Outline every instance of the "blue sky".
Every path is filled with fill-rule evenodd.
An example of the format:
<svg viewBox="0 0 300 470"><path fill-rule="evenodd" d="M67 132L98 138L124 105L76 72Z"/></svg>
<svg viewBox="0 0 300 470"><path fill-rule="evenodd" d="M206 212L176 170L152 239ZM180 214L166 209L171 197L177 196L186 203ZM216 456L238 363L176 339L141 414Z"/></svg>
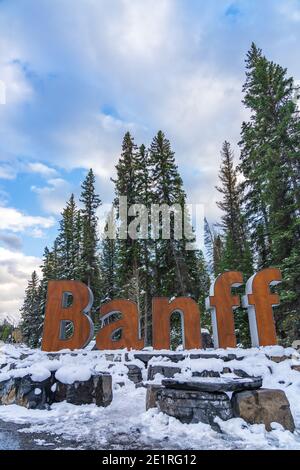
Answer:
<svg viewBox="0 0 300 470"><path fill-rule="evenodd" d="M215 188L222 142L226 139L232 142L238 158L237 144L242 120L248 117L241 104L245 55L252 41L256 42L269 58L287 67L290 75L300 79L299 47L300 31L300 0L210 0L22 0L1 0L0 5L0 79L6 88L6 104L0 104L0 312L13 314L18 309L29 273L39 265L44 246L53 242L61 209L72 191L78 196L81 182L88 168L93 167L97 177L97 189L104 203L112 201L113 189L110 179L119 154L123 134L130 129L138 144L149 144L154 134L161 128L171 140L190 201L204 204L207 217L213 221L218 217Z"/></svg>

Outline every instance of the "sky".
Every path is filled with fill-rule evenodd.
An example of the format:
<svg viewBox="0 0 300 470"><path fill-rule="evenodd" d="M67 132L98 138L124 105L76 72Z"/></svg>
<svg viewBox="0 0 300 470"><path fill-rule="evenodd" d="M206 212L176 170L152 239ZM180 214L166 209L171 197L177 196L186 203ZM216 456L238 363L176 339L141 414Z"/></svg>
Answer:
<svg viewBox="0 0 300 470"><path fill-rule="evenodd" d="M268 58L283 65L296 80L300 78L299 44L300 36L300 0L102 0L0 0L0 293L0 318L17 315L28 279L32 271L40 266L43 248L51 245L56 234L60 211L73 191L78 199L81 183L91 166L96 174L97 191L104 203L111 203L113 196L113 187L110 178L114 173L124 133L129 130L135 138L136 143L149 145L158 130L163 130L171 142L190 203L203 204L206 217L213 223L218 217L216 184L222 143L226 139L232 143L238 161L238 143L242 121L249 117L242 104L242 87L245 75L244 60L252 41L262 48Z"/></svg>

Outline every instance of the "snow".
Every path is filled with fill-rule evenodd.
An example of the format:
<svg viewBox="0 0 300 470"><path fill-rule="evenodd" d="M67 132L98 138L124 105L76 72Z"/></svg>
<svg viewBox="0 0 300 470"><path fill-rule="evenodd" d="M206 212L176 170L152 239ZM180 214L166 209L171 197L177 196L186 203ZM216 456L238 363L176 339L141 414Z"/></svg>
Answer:
<svg viewBox="0 0 300 470"><path fill-rule="evenodd" d="M44 380L53 372L57 379L65 383L72 383L77 380L88 380L93 372L110 372L113 382L113 401L107 408L99 407L93 404L77 406L64 402L53 404L49 410L30 410L16 405L0 406L0 419L22 425L18 432L33 433L47 433L53 436L61 436L66 440L78 442L78 448L117 449L137 448L158 449L300 449L300 373L291 369L291 365L300 365L300 355L294 349L277 347L242 349L194 351L183 352L188 355L178 362L172 361L172 356L175 352L165 351L170 358L162 357L163 351L158 351L157 356L150 359L150 364L179 367L183 370L175 378L191 379L193 371L211 370L221 373L223 378L237 376L233 373L229 374L222 374L224 367L234 370L240 369L253 376L262 376L264 388L279 389L284 390L289 401L297 430L293 433L283 429L277 422L272 425L272 431L267 432L264 425L250 425L238 417L225 422L215 418L222 432L218 433L208 425L202 423L192 424L185 424L154 409L145 411L146 388L136 388L127 375L126 359L142 368L143 379L146 380L147 372L142 362L134 358L134 352L129 350L127 359L124 351L101 351L81 350L75 355L69 351L57 357L43 352L22 347L5 346L5 359L0 363L5 364L0 373L0 382L16 375L22 376L30 374L36 382ZM219 354L220 358L190 359L189 353ZM292 358L278 363L271 361L270 357L279 357L284 355ZM237 358L226 362L221 358L231 353ZM158 373L152 383L160 383L164 377ZM144 351L147 355L152 350L148 348ZM16 369L10 369L11 364L15 364ZM36 387L36 392L41 389Z"/></svg>
<svg viewBox="0 0 300 470"><path fill-rule="evenodd" d="M92 373L91 369L87 366L67 365L68 366L63 366L57 370L55 374L55 378L61 382L65 384L71 384L75 382L76 381L85 381L89 380L92 374Z"/></svg>

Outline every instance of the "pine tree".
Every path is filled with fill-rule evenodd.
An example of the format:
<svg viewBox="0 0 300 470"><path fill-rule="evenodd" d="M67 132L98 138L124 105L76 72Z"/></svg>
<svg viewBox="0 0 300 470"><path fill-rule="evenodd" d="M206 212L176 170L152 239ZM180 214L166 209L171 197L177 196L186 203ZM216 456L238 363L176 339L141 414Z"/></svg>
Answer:
<svg viewBox="0 0 300 470"><path fill-rule="evenodd" d="M129 293L134 272L138 263L137 259L138 255L138 246L137 241L132 239L128 233L128 227L134 218L133 216L128 216L128 210L126 214L120 213L120 209L121 198L126 198L128 208L137 203L136 180L135 176L137 147L132 136L127 132L124 137L122 145L122 151L116 169L117 174L116 179L111 180L115 183L115 196L114 205L117 210L117 216L119 228L117 244L118 256L117 279L118 277L118 295L127 298L131 297L133 301L138 299L132 297Z"/></svg>
<svg viewBox="0 0 300 470"><path fill-rule="evenodd" d="M25 343L29 346L33 348L38 346L39 341L40 319L40 311L39 284L39 280L36 271L34 271L29 281L25 292L25 296L23 305L21 309L21 314L22 318L21 327L22 335Z"/></svg>
<svg viewBox="0 0 300 470"><path fill-rule="evenodd" d="M136 275L135 276L136 281L135 285L140 287L140 296L141 330L144 337L146 346L151 344L152 330L152 298L154 294L153 285L153 259L152 255L154 246L153 241L150 237L150 219L149 215L151 210L151 204L152 198L151 189L150 164L149 153L145 146L141 145L135 155L135 190L137 197L137 203L143 204L147 211L147 217L148 221L145 234L141 234L141 239L136 242L138 246L137 252L138 256L139 271L135 268Z"/></svg>
<svg viewBox="0 0 300 470"><path fill-rule="evenodd" d="M98 222L97 209L101 206L101 201L95 190L95 177L92 169L90 169L82 185L81 200L83 207L81 211L82 231L82 242L81 265L81 281L91 288L94 295L94 307L92 311L92 316L95 320L95 309L99 306L101 282L100 277L99 259L98 252L98 244L99 240L98 231Z"/></svg>
<svg viewBox="0 0 300 470"><path fill-rule="evenodd" d="M181 209L181 214L176 213L176 209L170 216L170 239L164 240L162 237L162 217L160 216L157 222L159 231L159 238L155 244L156 289L158 295L164 295L168 296L179 295L184 295L187 291L187 271L183 257L184 241L179 241L174 239L175 224L175 218L182 216L185 203L185 194L183 188L183 183L178 171L175 161L175 155L171 148L170 142L166 138L162 131L159 131L152 141L149 152L150 156L152 187L152 203L159 205L165 204L169 207L179 205Z"/></svg>
<svg viewBox="0 0 300 470"><path fill-rule="evenodd" d="M204 220L205 244L205 248L208 261L208 273L211 278L216 278L222 271L222 263L223 251L224 249L222 239L220 235L215 226L211 226L206 218Z"/></svg>
<svg viewBox="0 0 300 470"><path fill-rule="evenodd" d="M114 212L115 211L111 210L107 217L107 221L105 227L105 237L104 233L101 241L100 252L100 261L101 283L101 302L111 299L111 300L115 298L117 294L117 262L118 260L117 245L114 233L116 229L116 226Z"/></svg>
<svg viewBox="0 0 300 470"><path fill-rule="evenodd" d="M80 249L78 245L78 212L75 201L74 195L72 194L67 204L62 213L62 218L60 222L59 234L56 240L59 260L59 268L58 275L59 279L67 279L72 280L77 279L78 271L77 273L80 253Z"/></svg>
<svg viewBox="0 0 300 470"><path fill-rule="evenodd" d="M238 174L233 162L234 156L229 143L225 141L221 152L222 158L221 169L220 167L219 178L221 185L216 188L222 195L222 200L217 202L217 206L221 209L222 213L220 226L222 231L223 247L220 263L221 271L228 270L237 270L242 271L247 278L253 273L252 260L249 244L246 235L246 230L245 219L242 206L242 190L240 184L238 184Z"/></svg>
<svg viewBox="0 0 300 470"><path fill-rule="evenodd" d="M287 70L267 59L253 43L246 59L247 71L244 89L244 104L251 112L251 120L242 126L241 155L240 167L245 179L244 183L246 212L252 239L255 249L257 268L273 265L283 269L285 276L282 291L283 304L277 319L277 328L282 339L288 343L297 332L291 326L289 332L283 326L287 317L300 309L300 271L294 267L300 265L300 219L299 214L300 200L299 196L300 160L300 120L294 100L295 85L292 78L287 78Z"/></svg>

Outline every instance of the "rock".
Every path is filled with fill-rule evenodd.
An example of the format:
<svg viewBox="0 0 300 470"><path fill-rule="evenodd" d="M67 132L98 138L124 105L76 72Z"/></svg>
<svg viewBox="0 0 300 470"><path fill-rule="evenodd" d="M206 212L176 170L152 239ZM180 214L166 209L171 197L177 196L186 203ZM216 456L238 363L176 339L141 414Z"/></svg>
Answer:
<svg viewBox="0 0 300 470"><path fill-rule="evenodd" d="M134 353L134 358L140 360L147 366L149 361L154 357L163 357L169 359L173 362L178 362L183 360L185 356L184 354L171 354L165 353L161 354L155 353L145 353L141 352L139 353Z"/></svg>
<svg viewBox="0 0 300 470"><path fill-rule="evenodd" d="M5 405L16 404L17 395L20 379L18 379L10 378L10 379L0 382L0 401L1 405Z"/></svg>
<svg viewBox="0 0 300 470"><path fill-rule="evenodd" d="M300 372L300 365L293 365L291 366L292 370L294 370Z"/></svg>
<svg viewBox="0 0 300 470"><path fill-rule="evenodd" d="M200 372L196 371L192 372L192 376L195 377L220 377L220 373L215 371L209 370L205 370Z"/></svg>
<svg viewBox="0 0 300 470"><path fill-rule="evenodd" d="M159 394L163 388L161 385L153 385L148 384L147 386L146 399L146 410L151 409L149 408L154 408L157 406L157 402Z"/></svg>
<svg viewBox="0 0 300 470"><path fill-rule="evenodd" d="M237 392L232 395L232 405L234 416L239 417L251 424L265 424L267 431L271 431L271 423L274 422L281 424L286 429L292 432L295 430L295 424L290 410L290 406L284 391L272 389L259 389L261 390Z"/></svg>
<svg viewBox="0 0 300 470"><path fill-rule="evenodd" d="M16 400L16 404L25 407L29 409L44 409L48 407L51 401L51 382L50 377L46 380L39 382L33 382L29 375L22 378L19 383Z"/></svg>
<svg viewBox="0 0 300 470"><path fill-rule="evenodd" d="M104 373L97 373L88 380L86 381L76 381L71 384L64 384L58 381L57 384L55 394L55 402L59 402L66 400L67 402L75 405L90 404L94 403L98 406L108 406L112 400L112 378L110 374Z"/></svg>
<svg viewBox="0 0 300 470"><path fill-rule="evenodd" d="M207 332L201 332L202 341L202 345L203 349L215 348L214 347L213 340L211 335Z"/></svg>
<svg viewBox="0 0 300 470"><path fill-rule="evenodd" d="M154 376L159 373L165 377L170 378L174 377L175 374L181 372L181 368L179 367L165 365L151 365L148 367L148 371L147 380L152 380L156 377Z"/></svg>
<svg viewBox="0 0 300 470"><path fill-rule="evenodd" d="M254 378L254 376L251 376L243 370L241 369L234 369L233 372L235 375L241 378Z"/></svg>
<svg viewBox="0 0 300 470"><path fill-rule="evenodd" d="M292 348L296 349L294 350L299 350L300 352L300 340L295 340L292 344Z"/></svg>
<svg viewBox="0 0 300 470"><path fill-rule="evenodd" d="M14 404L25 407L29 409L46 409L51 402L51 382L50 377L44 381L38 382L33 381L30 375L27 375L21 378L11 378L8 380L0 383L0 403L3 405L7 405Z"/></svg>
<svg viewBox="0 0 300 470"><path fill-rule="evenodd" d="M220 359L220 355L212 353L191 353L189 356L190 359Z"/></svg>
<svg viewBox="0 0 300 470"><path fill-rule="evenodd" d="M270 360L276 363L280 363L291 358L290 356L267 356Z"/></svg>
<svg viewBox="0 0 300 470"><path fill-rule="evenodd" d="M139 382L135 384L135 388L147 388L147 384L142 381L143 382Z"/></svg>
<svg viewBox="0 0 300 470"><path fill-rule="evenodd" d="M211 425L215 430L219 427L215 424L214 419L218 416L223 420L227 420L233 418L233 413L230 400L225 393L209 393L200 391L180 390L164 388L158 393L158 409L170 416L174 417L185 423L195 423L202 422Z"/></svg>
<svg viewBox="0 0 300 470"><path fill-rule="evenodd" d="M262 377L245 379L239 378L228 378L222 377L220 378L216 378L209 380L209 378L200 378L193 380L189 381L178 379L166 379L162 380L162 383L165 387L173 389L188 390L208 392L228 392L237 391L259 389L262 385Z"/></svg>
<svg viewBox="0 0 300 470"><path fill-rule="evenodd" d="M125 364L128 369L128 377L134 384L138 383L142 381L142 375L141 368L136 365L132 364Z"/></svg>

